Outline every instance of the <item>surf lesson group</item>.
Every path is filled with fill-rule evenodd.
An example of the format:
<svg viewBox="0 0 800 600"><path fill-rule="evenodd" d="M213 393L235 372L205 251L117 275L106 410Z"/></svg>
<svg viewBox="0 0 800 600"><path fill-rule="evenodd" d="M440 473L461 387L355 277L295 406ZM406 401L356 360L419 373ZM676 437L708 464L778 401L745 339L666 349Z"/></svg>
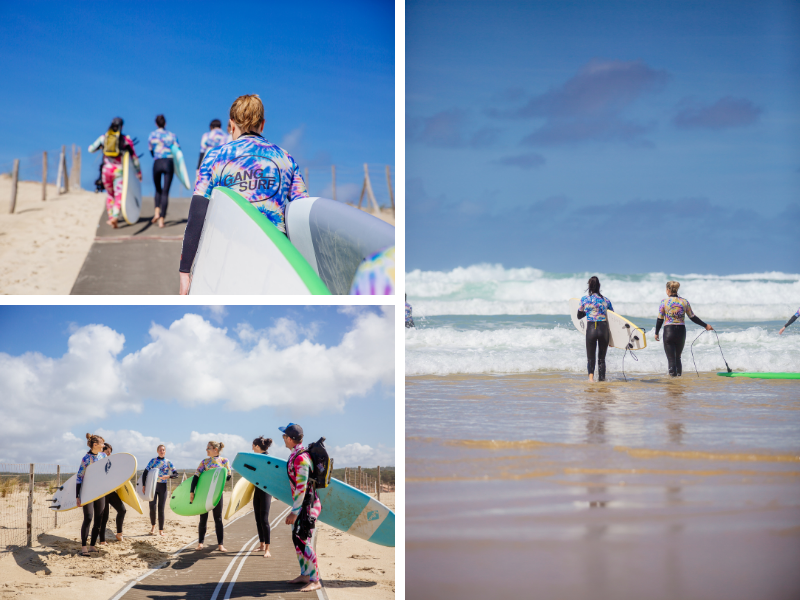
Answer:
<svg viewBox="0 0 800 600"><path fill-rule="evenodd" d="M203 138L179 265L179 294L315 294L390 295L394 293L394 228L381 220L337 201L310 197L299 166L286 150L264 139L265 113L263 103L257 94L238 96L229 109L228 133L222 132L220 120L213 120ZM138 222L141 203L141 169L134 146L137 142L122 133L123 119L115 117L108 130L89 147L89 152L104 151L98 190L105 189L109 226L118 228L121 216L129 225ZM156 116L157 129L148 136L149 151L155 160L153 167L155 213L152 222L163 228L174 173L188 189L192 189L177 136L166 129L165 115Z"/></svg>
<svg viewBox="0 0 800 600"><path fill-rule="evenodd" d="M112 447L99 435L86 433L88 450L81 461L77 474L58 490L53 500L57 510L79 507L83 510L80 557L91 557L91 553L98 552L95 544L106 545L105 532L111 505L116 509L116 539L122 542L126 502L140 510L139 499L148 501L152 535L164 535L165 511L168 479L180 476L166 456L166 446L158 445L156 457L150 460L136 483L135 494L131 492L131 478L136 471L136 459L130 454L117 454L111 462ZM303 584L301 591L312 591L320 588L320 576L313 541L316 520L320 517L322 506L317 490L321 478L330 478L330 464L320 469L317 465L328 458L322 443L312 443L307 449L303 444L304 431L299 424L290 423L279 429L290 455L280 476L288 480L291 498L283 498L291 507L284 523L292 527L292 539L300 568L300 575L288 583ZM203 550L209 512L213 517L219 552L224 552L223 493L225 482L231 479L231 463L221 455L225 443L211 440L206 447L207 457L201 461L191 479L184 481L172 494L169 507L177 514L199 517L197 550ZM270 559L270 531L269 514L272 496L267 490L247 481L247 467L234 491L226 515L228 519L252 500L261 553ZM258 457L266 458L273 439L260 436L252 441L253 456L241 452L249 462ZM75 505L71 504L65 495L71 493L75 494ZM272 457L268 464L281 461ZM92 478L87 477L90 467Z"/></svg>

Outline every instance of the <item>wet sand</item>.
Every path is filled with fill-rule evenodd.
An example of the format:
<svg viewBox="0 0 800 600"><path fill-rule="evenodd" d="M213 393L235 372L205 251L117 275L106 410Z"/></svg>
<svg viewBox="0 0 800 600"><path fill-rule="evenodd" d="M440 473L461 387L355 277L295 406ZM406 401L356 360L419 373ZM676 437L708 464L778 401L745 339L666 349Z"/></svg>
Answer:
<svg viewBox="0 0 800 600"><path fill-rule="evenodd" d="M408 377L406 381L407 596L438 599L492 597L515 593L543 598L641 599L704 598L708 599L800 598L800 384L788 381L732 380L709 373L677 380L644 375L631 382L586 383L581 375L555 373L499 376Z"/></svg>

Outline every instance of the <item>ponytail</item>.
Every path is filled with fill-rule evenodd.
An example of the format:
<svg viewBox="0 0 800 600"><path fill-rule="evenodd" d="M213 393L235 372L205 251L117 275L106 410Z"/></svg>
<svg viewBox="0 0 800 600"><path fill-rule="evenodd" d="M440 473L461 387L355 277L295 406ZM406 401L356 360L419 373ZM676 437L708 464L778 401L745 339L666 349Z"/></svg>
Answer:
<svg viewBox="0 0 800 600"><path fill-rule="evenodd" d="M99 435L87 433L86 435L87 445L90 449L97 443L104 442L103 438Z"/></svg>
<svg viewBox="0 0 800 600"><path fill-rule="evenodd" d="M598 276L592 276L588 281L588 286L587 290L590 295L595 294L601 297L603 297L600 291L600 282Z"/></svg>
<svg viewBox="0 0 800 600"><path fill-rule="evenodd" d="M261 436L253 440L253 444L265 452L267 452L274 441L270 438L265 438Z"/></svg>

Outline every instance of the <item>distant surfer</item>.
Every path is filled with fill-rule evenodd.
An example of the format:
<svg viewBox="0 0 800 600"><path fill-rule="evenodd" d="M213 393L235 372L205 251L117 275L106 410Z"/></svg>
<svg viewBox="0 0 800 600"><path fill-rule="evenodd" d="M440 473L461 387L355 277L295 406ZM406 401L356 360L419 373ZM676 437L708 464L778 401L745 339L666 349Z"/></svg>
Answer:
<svg viewBox="0 0 800 600"><path fill-rule="evenodd" d="M148 136L148 147L151 155L155 160L153 164L153 176L155 187L154 201L155 205L155 212L152 222L158 223L158 227L163 228L169 200L169 192L174 174L174 164L171 146L178 143L178 139L173 133L165 129L166 121L164 115L157 115L155 121L158 128Z"/></svg>
<svg viewBox="0 0 800 600"><path fill-rule="evenodd" d="M178 473L170 461L166 459L166 447L162 444L157 447L157 457L150 460L142 476L142 492L145 493L148 486L147 481L149 477L150 485L155 487L154 499L149 502L149 513L151 524L151 535L155 535L156 523L156 509L158 514L158 535L163 536L165 517L165 504L168 497L167 482L171 477L177 477ZM151 471L153 474L150 479Z"/></svg>
<svg viewBox="0 0 800 600"><path fill-rule="evenodd" d="M308 197L306 186L296 162L286 151L262 137L265 122L263 105L258 95L244 95L236 99L230 108L229 123L232 141L209 151L203 159L195 186L184 236L179 270L181 295L188 294L191 282L191 270L196 254L212 192L215 187L226 187L239 193L261 212L272 223L285 234L284 214L286 205L295 199Z"/></svg>
<svg viewBox="0 0 800 600"><path fill-rule="evenodd" d="M122 157L126 151L130 152L132 161L139 172L137 174L138 180L142 179L138 157L134 148L134 142L127 136L122 133L123 119L117 116L112 121L108 131L98 137L96 141L89 146L88 151L92 153L103 148L103 166L101 172L101 178L107 194L107 204L108 224L117 229L121 212L121 206L123 179Z"/></svg>
<svg viewBox="0 0 800 600"><path fill-rule="evenodd" d="M197 168L199 169L206 154L211 150L227 143L231 140L230 135L221 129L221 120L215 119L210 122L210 131L204 133L201 138L201 148Z"/></svg>
<svg viewBox="0 0 800 600"><path fill-rule="evenodd" d="M117 513L116 520L116 537L117 541L123 541L123 525L126 513L126 507L115 490L105 496L106 504L102 516L99 533L99 541L100 545L107 545L105 538L106 527L109 519L110 506L114 507ZM112 446L106 442L103 447L103 455L110 456L113 450Z"/></svg>
<svg viewBox="0 0 800 600"><path fill-rule="evenodd" d="M598 277L592 276L588 281L587 294L581 298L577 315L579 319L587 318L586 345L588 378L590 382L594 381L595 362L597 363L598 381L605 381L606 371L605 359L610 339L610 333L607 315L608 310L613 310L612 302L600 294L600 282Z"/></svg>
<svg viewBox="0 0 800 600"><path fill-rule="evenodd" d="M290 422L286 427L278 427L282 431L285 445L290 451L287 466L293 501L292 508L285 522L292 527L292 537L300 567L301 575L288 583L307 584L299 591L310 592L321 588L317 557L312 543L316 521L321 513L322 507L314 486L308 483L313 467L309 453L302 444L304 434L301 426Z"/></svg>
<svg viewBox="0 0 800 600"><path fill-rule="evenodd" d="M200 474L205 471L217 468L225 468L228 472L227 480L231 479L231 467L228 460L220 456L220 453L224 447L224 442L209 441L206 449L208 457L202 461L192 479L190 487L190 502L194 502L195 494L194 492L198 483ZM218 550L222 552L227 552L223 545L224 529L222 520L223 506L224 501L221 497L219 502L212 510L213 517L218 545ZM197 550L202 549L206 531L209 512L200 515L198 534L198 543Z"/></svg>
<svg viewBox="0 0 800 600"><path fill-rule="evenodd" d="M407 301L407 294L405 294L405 328L416 328L413 320L412 311L412 307Z"/></svg>
<svg viewBox="0 0 800 600"><path fill-rule="evenodd" d="M679 282L670 280L666 285L666 292L668 297L661 302L655 330L655 340L659 342L659 335L662 325L664 325L664 339L663 344L668 362L668 370L671 377L680 377L682 373L681 355L684 348L686 338L685 317L709 331L713 330L712 326L705 323L694 314L688 300L678 296Z"/></svg>
<svg viewBox="0 0 800 600"><path fill-rule="evenodd" d="M779 331L779 335L782 335L785 330L793 323L800 317L800 309L798 309L798 310L787 322Z"/></svg>
<svg viewBox="0 0 800 600"><path fill-rule="evenodd" d="M102 452L105 440L100 436L86 433L87 446L91 449L82 459L76 477L76 484L77 506L83 508L83 520L81 528L81 549L80 556L89 557L91 552L97 552L95 545L99 536L100 525L105 507L105 498L101 497L83 506L80 499L82 483L87 467L98 460L106 458L106 455ZM91 544L87 547L90 525L91 527Z"/></svg>
<svg viewBox="0 0 800 600"><path fill-rule="evenodd" d="M359 266L354 277L349 294L354 295L394 295L395 285L395 247L391 246L366 257Z"/></svg>
<svg viewBox="0 0 800 600"><path fill-rule="evenodd" d="M264 553L263 557L271 557L269 549L271 532L269 520L269 515L272 498L272 496L256 486L253 493L253 508L260 545L259 551ZM268 450L274 441L270 438L265 438L262 436L253 440L252 446L253 452L261 454L268 454Z"/></svg>

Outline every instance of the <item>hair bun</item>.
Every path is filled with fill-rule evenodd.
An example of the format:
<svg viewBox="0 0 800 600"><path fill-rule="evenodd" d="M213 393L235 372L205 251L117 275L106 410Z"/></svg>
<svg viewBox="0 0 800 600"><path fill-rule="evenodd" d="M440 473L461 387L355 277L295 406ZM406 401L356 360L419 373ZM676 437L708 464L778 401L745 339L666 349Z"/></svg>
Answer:
<svg viewBox="0 0 800 600"><path fill-rule="evenodd" d="M89 440L92 436L92 434L88 433L86 433L86 439Z"/></svg>

